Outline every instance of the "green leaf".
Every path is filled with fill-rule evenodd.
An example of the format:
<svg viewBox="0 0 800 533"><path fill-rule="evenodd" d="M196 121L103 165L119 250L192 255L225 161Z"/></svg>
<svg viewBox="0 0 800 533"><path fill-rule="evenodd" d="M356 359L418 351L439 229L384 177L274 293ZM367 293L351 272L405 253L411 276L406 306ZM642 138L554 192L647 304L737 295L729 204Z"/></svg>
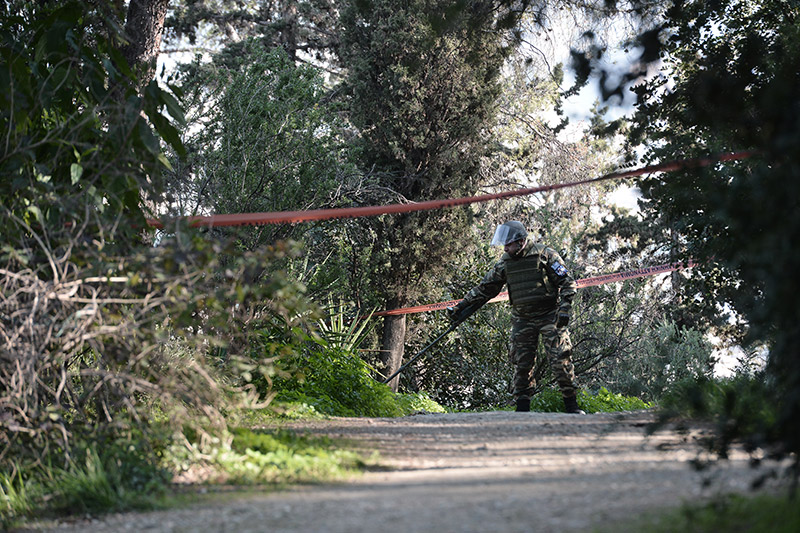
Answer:
<svg viewBox="0 0 800 533"><path fill-rule="evenodd" d="M77 163L73 163L70 167L71 181L72 185L77 184L81 177L83 173L83 167Z"/></svg>
<svg viewBox="0 0 800 533"><path fill-rule="evenodd" d="M173 167L171 163L167 157L164 153L162 153L158 155L158 161L166 168L171 171L173 170Z"/></svg>
<svg viewBox="0 0 800 533"><path fill-rule="evenodd" d="M112 46L109 50L109 54L114 64L118 68L120 72L130 79L132 79L135 77L128 64L127 60L116 48Z"/></svg>
<svg viewBox="0 0 800 533"><path fill-rule="evenodd" d="M4 258L3 260L6 261L10 259L16 260L18 262L23 266L28 266L30 258L29 254L24 250L18 250L14 248L7 244L4 244L0 250L2 250Z"/></svg>
<svg viewBox="0 0 800 533"><path fill-rule="evenodd" d="M26 212L30 214L39 222L41 222L43 218L40 209L36 206L28 206L26 210Z"/></svg>
<svg viewBox="0 0 800 533"><path fill-rule="evenodd" d="M162 90L160 93L162 99L169 113L178 123L183 124L185 123L185 116L184 111L177 99L170 94Z"/></svg>
<svg viewBox="0 0 800 533"><path fill-rule="evenodd" d="M178 154L182 156L186 154L186 150L180 138L180 135L177 129L161 114L156 113L150 117L158 134L178 152Z"/></svg>
<svg viewBox="0 0 800 533"><path fill-rule="evenodd" d="M139 120L136 127L139 139L146 149L152 154L157 155L161 153L160 146L156 137L148 126L143 120Z"/></svg>

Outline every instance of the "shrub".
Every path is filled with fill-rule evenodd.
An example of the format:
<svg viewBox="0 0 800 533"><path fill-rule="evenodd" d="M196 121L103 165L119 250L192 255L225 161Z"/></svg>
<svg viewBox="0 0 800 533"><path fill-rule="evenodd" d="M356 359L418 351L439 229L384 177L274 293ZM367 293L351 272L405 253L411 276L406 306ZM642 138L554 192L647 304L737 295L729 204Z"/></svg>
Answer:
<svg viewBox="0 0 800 533"><path fill-rule="evenodd" d="M754 374L741 374L728 378L708 379L710 378L688 379L677 384L660 402L662 421L687 418L713 421L717 430L705 440L708 449L723 458L727 457L728 447L735 441L742 441L750 452L760 447L776 451L781 449L774 444L779 441L778 436L777 423L781 394L777 386L763 372Z"/></svg>
<svg viewBox="0 0 800 533"><path fill-rule="evenodd" d="M639 354L632 354L614 363L614 369L607 377L607 384L625 394L644 398L649 401L656 401L675 384L684 380L711 376L715 360L712 355L713 347L702 332L685 328L680 328L670 322L663 322L656 327L644 342Z"/></svg>
<svg viewBox="0 0 800 533"><path fill-rule="evenodd" d="M370 317L347 320L343 303L336 306L329 302L330 315L324 320L320 320L316 329L321 336L310 338L304 350L279 361L275 383L276 400L283 412L343 416L359 416L392 417L419 411L434 412L444 412L443 408L425 393L411 394L399 394L392 392L388 386L375 380L378 372L358 355L359 346L366 340L372 328Z"/></svg>
<svg viewBox="0 0 800 533"><path fill-rule="evenodd" d="M396 400L395 395L387 385L377 382L373 377L374 370L354 353L338 348L320 346L318 350L313 350L304 358L295 360L296 368L288 379L277 379L275 385L278 401L307 403L317 411L325 414L337 416L399 416L403 414Z"/></svg>
<svg viewBox="0 0 800 533"><path fill-rule="evenodd" d="M610 392L604 386L595 393L591 393L581 389L578 394L578 404L586 413L611 412L647 409L653 407L652 403L646 402L638 398ZM536 394L531 401L531 410L541 412L563 412L565 408L560 390L553 388L545 388Z"/></svg>

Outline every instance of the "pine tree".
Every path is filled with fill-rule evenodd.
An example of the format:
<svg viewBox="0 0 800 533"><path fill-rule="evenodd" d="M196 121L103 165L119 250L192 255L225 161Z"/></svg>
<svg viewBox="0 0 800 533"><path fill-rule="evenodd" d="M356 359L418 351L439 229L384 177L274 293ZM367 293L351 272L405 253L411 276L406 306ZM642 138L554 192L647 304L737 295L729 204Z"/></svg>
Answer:
<svg viewBox="0 0 800 533"><path fill-rule="evenodd" d="M399 201L418 201L465 196L475 193L481 181L481 157L485 154L487 125L491 122L499 91L499 71L513 43L505 28L513 27L520 12L510 10L506 2L464 2L408 0L381 0L350 3L342 13L341 59L348 69L345 85L353 122L359 130L364 167L373 169L381 186L391 191ZM467 210L455 209L388 217L373 222L379 246L373 249L373 264L380 265L375 281L389 308L402 306L439 292L430 283L447 270L458 250L460 236L466 232L468 219ZM382 360L389 374L398 368L402 360L405 331L405 316L388 317L384 323Z"/></svg>

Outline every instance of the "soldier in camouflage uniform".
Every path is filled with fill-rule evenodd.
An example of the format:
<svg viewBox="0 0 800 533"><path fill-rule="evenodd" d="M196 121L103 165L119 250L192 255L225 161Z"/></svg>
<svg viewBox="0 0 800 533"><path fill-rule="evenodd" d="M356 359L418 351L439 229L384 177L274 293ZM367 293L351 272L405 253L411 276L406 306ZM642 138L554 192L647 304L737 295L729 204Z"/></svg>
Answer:
<svg viewBox="0 0 800 533"><path fill-rule="evenodd" d="M452 321L462 321L502 290L507 283L512 310L511 359L515 367L514 390L517 411L529 411L531 395L535 386L533 375L540 334L552 370L563 395L566 411L570 413L583 414L577 404L574 382L574 369L571 359L571 345L567 328L570 316L571 306L577 286L557 252L545 245L528 241L525 226L517 221L510 221L497 228L492 244L504 246L505 253L477 286L471 290L459 304L448 311Z"/></svg>

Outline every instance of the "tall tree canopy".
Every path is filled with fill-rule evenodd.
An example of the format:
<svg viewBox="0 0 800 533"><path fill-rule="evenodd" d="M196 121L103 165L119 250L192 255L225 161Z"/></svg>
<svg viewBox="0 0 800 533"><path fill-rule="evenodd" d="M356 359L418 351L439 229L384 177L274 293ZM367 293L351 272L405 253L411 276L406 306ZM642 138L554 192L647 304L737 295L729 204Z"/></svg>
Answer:
<svg viewBox="0 0 800 533"><path fill-rule="evenodd" d="M663 25L650 32L649 55L663 60L660 74L637 86L638 103L631 143L645 147L646 161L668 160L727 151L753 150L754 156L746 161L690 170L644 181L642 210L654 226L670 225L673 238L662 244L702 263L694 270L700 291L688 296L715 309L726 304L747 321L751 340L769 341L771 371L783 396L779 438L795 453L800 449L800 437L793 426L800 412L800 310L793 296L799 289L800 254L794 249L800 237L800 100L800 7L794 2L782 0L717 0L712 2L674 1L666 11Z"/></svg>
<svg viewBox="0 0 800 533"><path fill-rule="evenodd" d="M210 62L196 61L184 68L182 84L190 110L191 129L184 138L191 156L176 160L171 186L180 202L173 206L182 215L208 210L215 213L237 213L310 209L335 206L349 192L347 150L342 135L343 123L325 88L319 71L309 66L295 64L281 47L266 49L258 38L249 38L219 51ZM298 239L309 227L291 225L270 225L248 228L238 234L246 250L287 238Z"/></svg>
<svg viewBox="0 0 800 533"><path fill-rule="evenodd" d="M250 37L258 37L267 48L281 45L292 61L308 59L329 62L336 58L332 53L338 43L336 25L340 0L191 0L187 1L173 1L167 24L172 38L186 38L192 45L207 40L222 42L234 42Z"/></svg>
<svg viewBox="0 0 800 533"><path fill-rule="evenodd" d="M403 202L472 195L480 182L480 160L486 148L486 132L499 92L498 76L509 49L505 29L513 26L518 15L509 2L480 1L476 2L374 0L349 3L343 10L341 21L343 30L340 54L348 69L346 84L353 124L359 128L364 167L373 169L378 181ZM379 246L373 249L375 265L382 265L374 281L382 288L387 306L403 306L428 291L427 284L446 268L458 250L458 237L465 232L467 219L463 210L413 214L381 219L375 228ZM390 373L401 364L405 334L405 316L387 318L384 329L384 360Z"/></svg>

